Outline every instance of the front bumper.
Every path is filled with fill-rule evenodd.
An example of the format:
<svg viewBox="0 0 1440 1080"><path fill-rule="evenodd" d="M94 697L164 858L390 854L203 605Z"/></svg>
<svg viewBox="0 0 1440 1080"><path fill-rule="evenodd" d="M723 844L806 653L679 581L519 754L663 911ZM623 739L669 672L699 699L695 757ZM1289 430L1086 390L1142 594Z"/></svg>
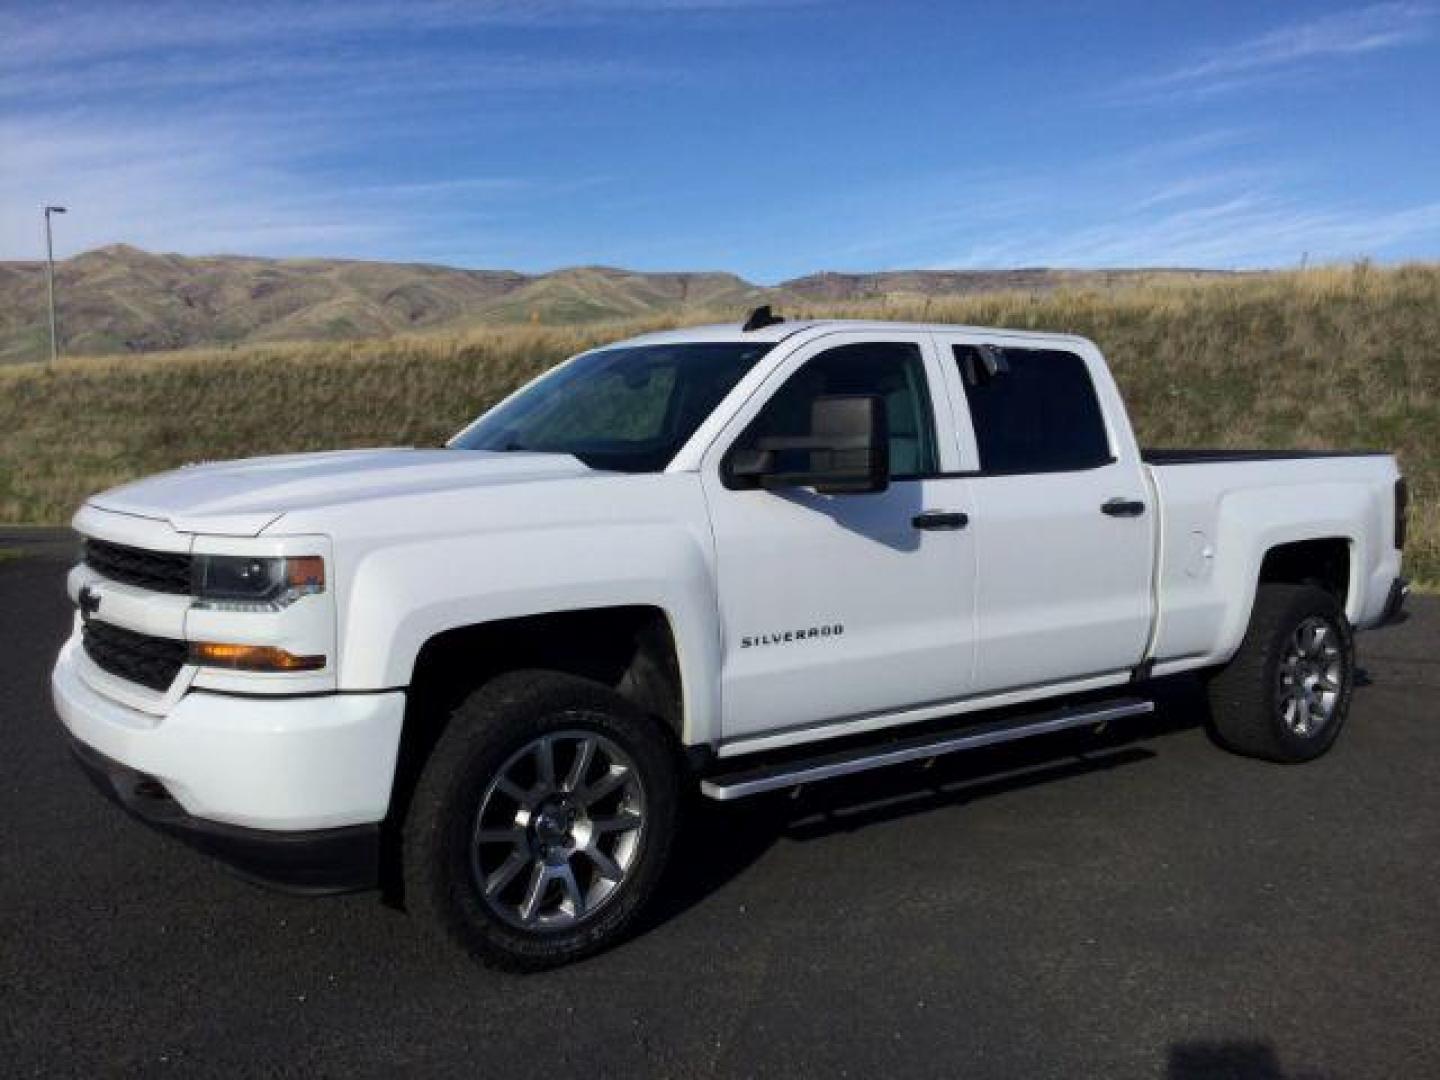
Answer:
<svg viewBox="0 0 1440 1080"><path fill-rule="evenodd" d="M267 877L263 870L281 848L295 853L309 846L311 857L320 858L337 846L352 855L355 838L337 839L342 829L374 830L388 810L405 707L404 692L283 697L239 696L190 690L161 716L132 708L96 691L84 676L89 662L75 637L63 648L52 676L53 705L93 776L98 770L110 794L142 818L218 854L262 847L271 854L248 859L251 876ZM291 867L304 859L283 854L278 863ZM164 807L150 800L156 791L163 793Z"/></svg>
<svg viewBox="0 0 1440 1080"><path fill-rule="evenodd" d="M105 796L140 821L220 860L245 879L286 891L318 894L355 891L377 887L379 880L379 825L371 824L320 830L280 832L247 828L204 820L187 814L158 781L111 760L72 736L69 745L80 767Z"/></svg>

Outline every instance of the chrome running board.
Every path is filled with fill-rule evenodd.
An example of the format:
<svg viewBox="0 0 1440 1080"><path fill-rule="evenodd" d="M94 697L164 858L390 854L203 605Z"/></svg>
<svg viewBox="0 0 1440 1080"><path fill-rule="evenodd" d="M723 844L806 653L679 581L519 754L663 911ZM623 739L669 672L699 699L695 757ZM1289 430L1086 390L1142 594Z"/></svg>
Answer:
<svg viewBox="0 0 1440 1080"><path fill-rule="evenodd" d="M1039 714L969 726L960 730L889 741L776 764L762 765L709 777L701 782L701 793L714 800L727 801L913 761L921 761L956 752L988 746L1153 712L1154 701L1135 698L1119 698L1078 707L1064 707Z"/></svg>

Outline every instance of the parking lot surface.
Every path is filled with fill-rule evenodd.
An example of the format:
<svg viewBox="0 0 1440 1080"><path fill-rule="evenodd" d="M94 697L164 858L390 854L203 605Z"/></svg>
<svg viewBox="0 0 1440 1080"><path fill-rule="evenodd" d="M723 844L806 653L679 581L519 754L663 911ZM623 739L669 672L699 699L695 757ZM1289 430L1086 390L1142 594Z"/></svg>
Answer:
<svg viewBox="0 0 1440 1080"><path fill-rule="evenodd" d="M1365 673L1344 738L1324 760L1295 768L1240 759L1215 748L1203 730L1203 700L1189 680L1166 686L1159 715L1101 737L1068 736L818 787L801 795L704 809L690 828L658 913L633 941L582 966L533 977L502 976L477 968L372 894L308 901L262 890L124 817L93 790L70 760L48 700L48 670L72 617L61 584L70 545L46 533L0 535L25 556L0 561L0 1070L7 1075L199 1074L392 1075L396 1070L492 1076L1436 1077L1440 1062L1440 603L1418 600L1407 622L1360 637Z"/></svg>

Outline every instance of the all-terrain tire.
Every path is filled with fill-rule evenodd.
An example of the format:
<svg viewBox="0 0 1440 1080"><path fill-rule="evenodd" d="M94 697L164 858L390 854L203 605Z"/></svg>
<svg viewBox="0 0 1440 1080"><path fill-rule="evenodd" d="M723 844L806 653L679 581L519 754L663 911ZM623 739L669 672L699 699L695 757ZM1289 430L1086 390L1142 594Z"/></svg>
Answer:
<svg viewBox="0 0 1440 1080"><path fill-rule="evenodd" d="M663 726L604 685L553 671L521 671L498 676L469 695L453 712L421 774L403 828L402 862L407 909L488 965L510 971L532 971L559 966L596 953L620 941L653 892L668 858L680 804L680 757ZM546 880L541 901L525 915L528 892L536 878ZM614 845L592 857L575 839L587 830L592 843ZM523 862L501 889L491 892L512 857ZM518 838L497 840L477 848L478 838L513 828ZM546 789L541 758L549 752L553 795L535 796ZM589 771L578 767L585 741L591 742ZM625 867L618 885L597 867L608 860L611 874ZM609 785L615 789L589 805L584 797ZM584 775L567 791L568 774L578 769ZM569 848L562 831L570 821Z"/></svg>
<svg viewBox="0 0 1440 1080"><path fill-rule="evenodd" d="M1355 664L1353 633L1342 608L1331 594L1313 584L1263 583L1259 586L1245 638L1232 660L1209 681L1212 733L1221 744L1236 753L1277 762L1305 762L1321 756L1334 744L1346 719L1353 689Z"/></svg>

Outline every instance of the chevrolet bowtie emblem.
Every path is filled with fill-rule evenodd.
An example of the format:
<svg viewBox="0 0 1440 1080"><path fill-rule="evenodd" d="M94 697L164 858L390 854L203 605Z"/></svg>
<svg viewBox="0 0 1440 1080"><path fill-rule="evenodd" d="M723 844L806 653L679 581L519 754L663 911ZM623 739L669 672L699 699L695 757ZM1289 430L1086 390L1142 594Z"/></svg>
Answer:
<svg viewBox="0 0 1440 1080"><path fill-rule="evenodd" d="M101 596L87 585L80 588L78 595L78 605L82 620L88 622L91 616L98 612L101 602Z"/></svg>

